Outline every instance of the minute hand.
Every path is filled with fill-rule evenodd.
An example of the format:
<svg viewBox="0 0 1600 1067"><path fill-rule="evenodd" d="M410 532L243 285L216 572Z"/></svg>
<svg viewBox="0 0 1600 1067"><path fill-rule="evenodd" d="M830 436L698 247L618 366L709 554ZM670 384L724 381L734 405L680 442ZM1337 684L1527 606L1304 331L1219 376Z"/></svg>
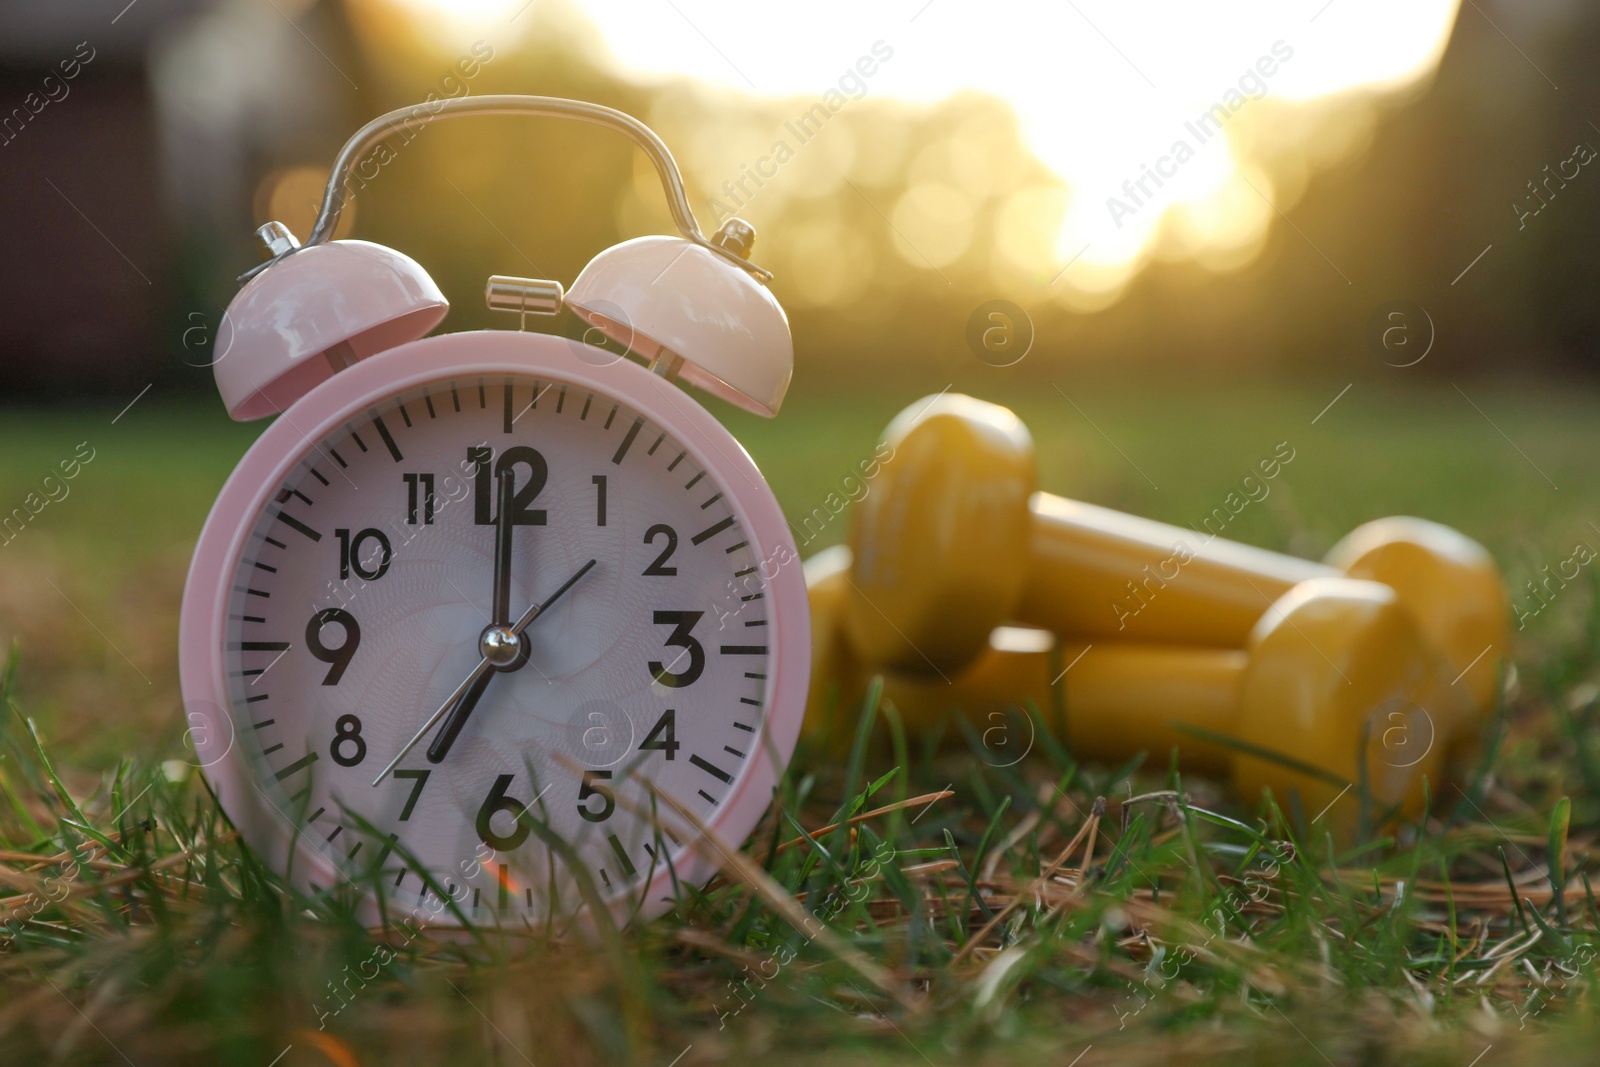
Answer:
<svg viewBox="0 0 1600 1067"><path fill-rule="evenodd" d="M432 713L422 726L372 782L373 787L380 784L477 681L494 667L487 658L482 658L469 674L436 712ZM598 562L592 558L582 566L561 586L542 602L530 607L512 627L510 632L513 637L519 637L525 628L562 598Z"/></svg>
<svg viewBox="0 0 1600 1067"><path fill-rule="evenodd" d="M491 619L491 628L510 631L510 586L513 531L514 471L506 466L499 474L498 510L494 525L495 537L493 560L493 593ZM427 761L437 764L445 759L476 705L486 691L494 674L492 670L481 674L448 714L427 750ZM512 637L507 647L521 649L520 641ZM496 669L503 668L504 663L495 662Z"/></svg>

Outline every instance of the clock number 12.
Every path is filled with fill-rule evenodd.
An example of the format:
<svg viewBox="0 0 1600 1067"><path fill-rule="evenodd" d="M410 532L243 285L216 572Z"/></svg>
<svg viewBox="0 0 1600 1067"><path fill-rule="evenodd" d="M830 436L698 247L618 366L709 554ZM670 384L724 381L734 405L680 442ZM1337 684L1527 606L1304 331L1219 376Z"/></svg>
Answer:
<svg viewBox="0 0 1600 1067"><path fill-rule="evenodd" d="M340 608L329 608L317 611L308 622L305 633L306 646L312 656L330 667L321 684L329 686L337 685L355 654L361 640L361 629L355 617L349 612ZM341 643L335 647L326 646L322 638L324 629L330 625L339 627L343 632Z"/></svg>
<svg viewBox="0 0 1600 1067"><path fill-rule="evenodd" d="M494 521L492 506L495 495L494 481L498 474L508 469L513 470L513 482L517 480L516 468L520 466L527 469L527 480L513 489L511 521L513 525L546 525L547 517L546 510L531 508L532 503L545 486L548 479L548 465L542 454L530 446L515 446L505 449L495 461L492 449L486 446L474 446L467 449L467 461L475 466L474 521L476 525L492 525Z"/></svg>

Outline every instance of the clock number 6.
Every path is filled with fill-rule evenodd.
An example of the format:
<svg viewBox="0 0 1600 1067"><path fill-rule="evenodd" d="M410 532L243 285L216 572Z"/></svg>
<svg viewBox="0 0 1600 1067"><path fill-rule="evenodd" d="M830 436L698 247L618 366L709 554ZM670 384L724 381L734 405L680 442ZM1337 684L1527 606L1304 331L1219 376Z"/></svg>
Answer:
<svg viewBox="0 0 1600 1067"><path fill-rule="evenodd" d="M485 845L497 851L510 851L522 846L532 830L526 804L506 795L514 779L514 774L499 775L476 816L476 828L478 835ZM495 832L491 821L494 815L501 812L509 813L517 823L511 833L502 835Z"/></svg>
<svg viewBox="0 0 1600 1067"><path fill-rule="evenodd" d="M359 646L361 635L360 627L353 615L341 608L328 608L316 612L308 623L305 634L307 647L315 659L331 665L321 684L326 685L337 685ZM343 643L331 649L322 642L322 629L329 624L336 624L344 630Z"/></svg>
<svg viewBox="0 0 1600 1067"><path fill-rule="evenodd" d="M700 611L668 611L658 610L653 613L653 622L658 625L673 625L674 629L664 642L666 647L684 649L690 661L685 669L679 672L669 671L668 665L654 659L648 663L648 669L656 682L671 689L689 686L701 676L705 665L705 653L703 647L690 633L704 613ZM669 666L676 666L684 658L680 653Z"/></svg>

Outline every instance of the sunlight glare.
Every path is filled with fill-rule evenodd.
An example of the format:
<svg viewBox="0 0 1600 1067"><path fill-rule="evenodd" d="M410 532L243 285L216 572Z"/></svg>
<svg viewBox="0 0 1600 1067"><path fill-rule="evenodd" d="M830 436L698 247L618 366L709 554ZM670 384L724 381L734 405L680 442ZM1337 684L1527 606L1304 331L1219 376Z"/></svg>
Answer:
<svg viewBox="0 0 1600 1067"><path fill-rule="evenodd" d="M390 0L393 4L423 21L432 22L446 33L457 34L502 26L518 15L519 11L529 5L529 0Z"/></svg>
<svg viewBox="0 0 1600 1067"><path fill-rule="evenodd" d="M1444 52L1461 0L1237 0L1233 2L1082 0L1076 4L992 0L978 11L952 0L907 0L891 8L842 0L755 4L736 0L534 0L535 5L575 6L599 31L618 76L635 80L685 76L712 89L760 97L798 97L803 109L848 77L847 96L930 105L966 89L993 95L1013 108L1028 147L1065 188L1065 210L1051 206L1029 179L1004 181L980 150L954 143L912 146L908 189L877 208L919 248L893 242L911 265L942 267L980 243L972 234L976 208L997 197L984 241L1005 269L1049 279L1071 262L1056 289L1067 303L1102 305L1157 253L1231 266L1260 249L1265 228L1293 202L1269 202L1275 183L1285 197L1297 197L1314 169L1334 162L1317 145L1319 136L1369 128L1371 99L1405 89L1430 76ZM875 165L872 146L839 145L827 153L804 147L780 179L797 186L767 200L819 195L841 181ZM529 0L392 0L418 13L448 16L458 27L515 14ZM700 176L713 197L729 155L725 145ZM1060 213L1054 236L1040 240L1022 231ZM782 131L757 129L742 140L763 146ZM1271 156L1299 169L1276 184ZM849 139L851 127L841 123L815 142ZM876 45L879 58L862 78L852 73ZM963 141L981 144L982 131L962 127ZM1366 142L1350 137L1340 157Z"/></svg>

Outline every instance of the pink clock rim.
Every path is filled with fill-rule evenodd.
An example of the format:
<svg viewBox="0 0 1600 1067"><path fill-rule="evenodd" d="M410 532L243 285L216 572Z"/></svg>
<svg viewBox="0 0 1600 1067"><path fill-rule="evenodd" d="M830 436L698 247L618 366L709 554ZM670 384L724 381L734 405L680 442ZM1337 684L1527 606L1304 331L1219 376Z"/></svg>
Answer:
<svg viewBox="0 0 1600 1067"><path fill-rule="evenodd" d="M768 808L783 768L774 763L775 754L785 762L792 756L803 717L810 673L810 612L798 552L778 503L749 453L712 414L676 386L623 358L599 367L588 361L599 349L552 335L474 330L429 337L377 354L331 377L290 406L255 441L228 478L201 530L186 580L180 623L180 680L188 723L200 715L204 729L194 742L200 766L224 810L250 846L282 870L293 853L294 883L303 889L314 875L328 882L346 876L295 830L282 828L257 797L247 757L235 749L220 640L232 577L256 516L311 444L395 394L440 379L509 374L552 378L609 394L666 430L727 488L731 503L762 561L779 561L771 578L769 645L774 677L768 680L765 730L759 747L712 818L702 819L726 845L739 848ZM688 845L675 868L660 871L644 889L618 893L607 901L614 918L651 918L665 910L674 872L680 882L699 883L722 867L715 844L699 838ZM376 901L367 893L367 917L375 924L379 918ZM442 926L456 925L447 910L435 920Z"/></svg>

